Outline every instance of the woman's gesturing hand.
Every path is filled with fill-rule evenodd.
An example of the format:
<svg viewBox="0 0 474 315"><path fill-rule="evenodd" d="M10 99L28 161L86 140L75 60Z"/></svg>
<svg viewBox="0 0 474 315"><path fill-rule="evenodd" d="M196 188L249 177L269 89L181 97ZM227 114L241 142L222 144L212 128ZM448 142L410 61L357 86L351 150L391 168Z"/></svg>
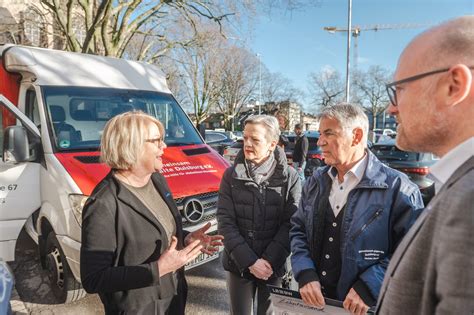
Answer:
<svg viewBox="0 0 474 315"><path fill-rule="evenodd" d="M185 239L185 243L186 245L196 240L199 240L202 247L201 251L206 254L211 255L218 251L218 247L223 245L222 240L225 238L221 235L209 235L205 232L211 227L211 223L209 222L199 229L195 231L188 234Z"/></svg>
<svg viewBox="0 0 474 315"><path fill-rule="evenodd" d="M202 249L202 245L200 245L200 241L196 240L187 245L186 247L181 250L176 250L178 239L173 235L169 248L165 250L158 260L158 264L159 274L160 277L166 274L177 270L182 267L189 262L196 258L200 253Z"/></svg>

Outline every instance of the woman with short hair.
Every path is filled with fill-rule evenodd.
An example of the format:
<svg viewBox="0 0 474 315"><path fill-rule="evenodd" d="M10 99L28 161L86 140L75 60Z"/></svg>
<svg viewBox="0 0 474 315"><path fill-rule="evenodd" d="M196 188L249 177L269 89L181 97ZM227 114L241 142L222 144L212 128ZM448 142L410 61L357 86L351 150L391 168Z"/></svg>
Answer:
<svg viewBox="0 0 474 315"><path fill-rule="evenodd" d="M290 225L290 218L297 208L301 190L300 181L294 169L288 167L284 151L277 145L280 133L277 119L273 116L259 115L249 117L246 121L243 136L244 146L237 156L234 165L226 170L222 179L219 194L217 216L219 234L224 235L224 250L222 259L224 268L227 272L227 285L230 297L231 314L251 314L256 300L258 314L268 314L272 312L270 305L270 294L266 284L281 286L281 278L285 272L285 262L290 253L289 233Z"/></svg>
<svg viewBox="0 0 474 315"><path fill-rule="evenodd" d="M187 286L184 276L184 265L192 260L202 252L213 254L221 244L221 236L209 236L204 233L211 226L209 224L186 236L181 224L182 220L165 179L159 172L163 166L162 157L165 147L163 125L157 119L142 112L128 112L114 117L105 126L101 141L101 158L111 169L110 173L98 184L85 204L83 211L81 256L80 261L82 286L89 293L98 293L105 309L106 314L184 314L187 291Z"/></svg>

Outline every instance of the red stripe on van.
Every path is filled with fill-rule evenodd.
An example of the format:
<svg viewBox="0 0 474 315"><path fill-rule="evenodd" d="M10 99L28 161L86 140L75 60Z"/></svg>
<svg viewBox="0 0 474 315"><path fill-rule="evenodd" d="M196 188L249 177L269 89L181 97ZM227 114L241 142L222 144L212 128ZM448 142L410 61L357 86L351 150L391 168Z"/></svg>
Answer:
<svg viewBox="0 0 474 315"><path fill-rule="evenodd" d="M218 191L221 179L225 170L229 165L227 161L215 151L206 145L190 145L192 146L174 147L169 147L165 149L165 153L163 157L163 162L164 166L162 172L166 178L174 198L180 198L205 193ZM79 187L84 195L89 195L97 184L107 175L110 169L104 163L93 163L94 160L98 161L99 152L80 152L76 153L60 153L54 154ZM183 150L199 148L208 147L210 152L190 156L184 153ZM76 157L90 157L91 162L87 163L79 161ZM83 161L85 158L79 158Z"/></svg>
<svg viewBox="0 0 474 315"><path fill-rule="evenodd" d="M18 104L18 100L20 85L21 76L18 74L8 73L3 67L2 62L2 58L0 58L0 94L2 94L11 102L16 105ZM9 111L6 108L2 107L2 122L3 128L10 126L15 124L16 120L15 116Z"/></svg>

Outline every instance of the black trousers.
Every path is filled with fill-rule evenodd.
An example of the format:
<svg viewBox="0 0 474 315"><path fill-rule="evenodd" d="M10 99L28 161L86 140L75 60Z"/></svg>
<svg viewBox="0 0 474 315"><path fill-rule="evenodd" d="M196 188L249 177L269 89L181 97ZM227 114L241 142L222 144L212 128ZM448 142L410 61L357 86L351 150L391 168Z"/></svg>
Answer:
<svg viewBox="0 0 474 315"><path fill-rule="evenodd" d="M257 303L257 315L269 315L273 313L271 308L270 293L269 289L266 286L266 284L277 286L281 286L282 280L281 278L275 278L265 281L261 280L250 280L243 278L238 275L231 272L226 272L227 276L227 286L230 298L230 313L233 315L249 315L253 314L254 307L254 303Z"/></svg>
<svg viewBox="0 0 474 315"><path fill-rule="evenodd" d="M152 301L141 306L139 309L125 310L120 311L116 310L105 309L105 314L108 315L184 315L188 289L187 283L183 274L180 278L178 275L178 294L172 297L164 299Z"/></svg>

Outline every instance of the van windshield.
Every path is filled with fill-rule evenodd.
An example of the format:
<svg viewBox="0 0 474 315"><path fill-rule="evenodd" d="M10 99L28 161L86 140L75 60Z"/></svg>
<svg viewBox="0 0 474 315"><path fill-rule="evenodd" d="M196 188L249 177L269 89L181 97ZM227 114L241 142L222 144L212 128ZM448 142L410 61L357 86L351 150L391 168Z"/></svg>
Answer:
<svg viewBox="0 0 474 315"><path fill-rule="evenodd" d="M114 116L127 111L140 110L155 117L162 122L166 130L165 141L168 146L177 146L197 144L202 144L203 142L188 117L170 94L147 91L127 90L104 88L72 87L57 87L47 86L42 88L47 111L51 125L53 144L58 151L70 151L95 150L99 148L102 131L107 121Z"/></svg>

